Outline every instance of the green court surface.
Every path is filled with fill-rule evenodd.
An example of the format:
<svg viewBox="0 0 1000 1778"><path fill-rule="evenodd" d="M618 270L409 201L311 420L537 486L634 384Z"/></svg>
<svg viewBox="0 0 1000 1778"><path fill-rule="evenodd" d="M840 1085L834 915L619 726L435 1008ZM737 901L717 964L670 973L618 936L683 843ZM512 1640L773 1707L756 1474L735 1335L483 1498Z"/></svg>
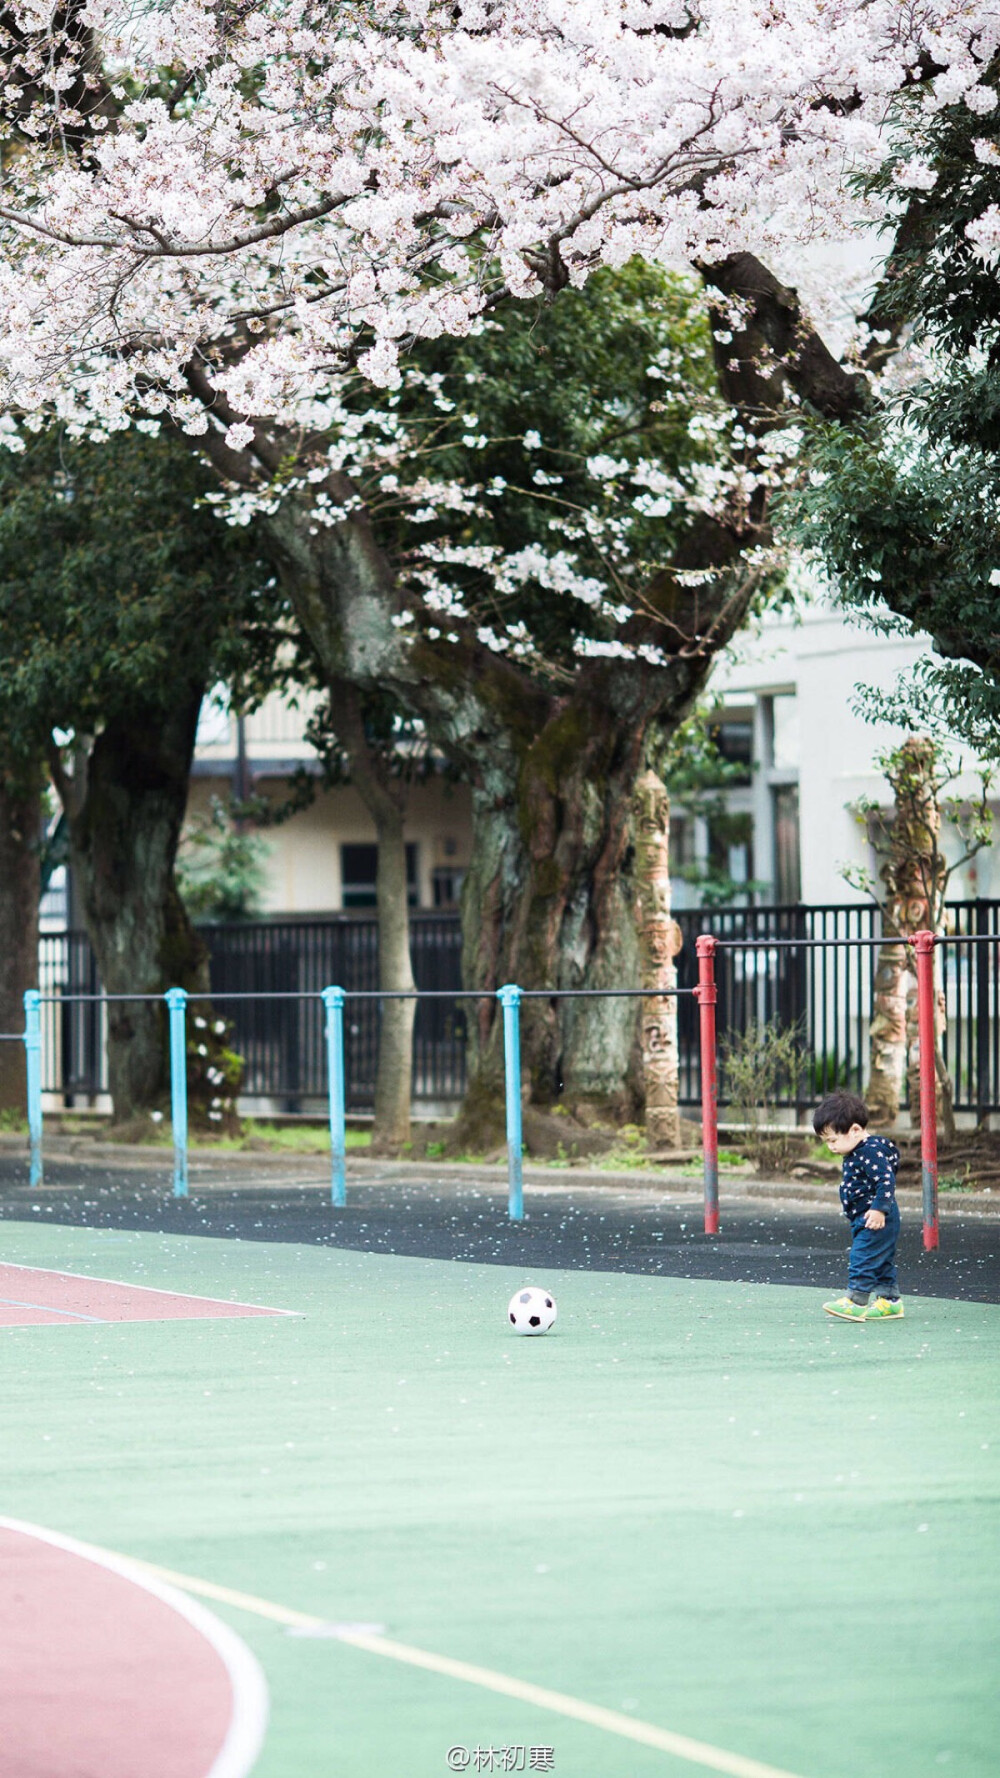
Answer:
<svg viewBox="0 0 1000 1778"><path fill-rule="evenodd" d="M470 1771L505 1769L484 1751L550 1748L555 1778L640 1778L737 1769L733 1755L803 1778L891 1771L909 1778L994 1778L1000 1742L999 1306L913 1298L902 1324L859 1326L824 1319L814 1291L610 1273L545 1274L350 1251L5 1223L3 1259L298 1310L302 1318L5 1329L0 1511L327 1622L381 1624L393 1642L488 1669L701 1743L715 1766L508 1695L215 1601L211 1606L247 1640L268 1676L273 1714L254 1778L441 1778L450 1747L467 1747ZM559 1300L558 1328L546 1339L517 1339L505 1328L506 1299L524 1281L547 1284Z"/></svg>

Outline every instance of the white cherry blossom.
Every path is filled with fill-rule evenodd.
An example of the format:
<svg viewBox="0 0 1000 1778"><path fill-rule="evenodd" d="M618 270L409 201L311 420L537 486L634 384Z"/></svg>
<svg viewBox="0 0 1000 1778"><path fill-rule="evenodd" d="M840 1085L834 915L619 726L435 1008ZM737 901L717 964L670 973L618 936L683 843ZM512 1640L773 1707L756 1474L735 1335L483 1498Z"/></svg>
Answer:
<svg viewBox="0 0 1000 1778"><path fill-rule="evenodd" d="M3 183L0 189L0 399L21 414L62 409L76 426L119 427L156 391L164 411L195 433L199 408L225 396L224 430L262 416L296 427L346 364L386 389L398 386L400 353L411 336L469 332L501 293L527 299L641 254L670 263L713 260L743 250L776 255L869 219L849 178L883 156L883 129L894 95L921 75L927 108L963 101L979 114L996 104L985 74L1000 37L996 0L560 0L367 0L348 8L289 0L275 8L230 9L195 0L137 9L126 0L74 0L58 11L36 0L6 8L0 30ZM901 185L926 190L930 171L913 162L898 172Z"/></svg>

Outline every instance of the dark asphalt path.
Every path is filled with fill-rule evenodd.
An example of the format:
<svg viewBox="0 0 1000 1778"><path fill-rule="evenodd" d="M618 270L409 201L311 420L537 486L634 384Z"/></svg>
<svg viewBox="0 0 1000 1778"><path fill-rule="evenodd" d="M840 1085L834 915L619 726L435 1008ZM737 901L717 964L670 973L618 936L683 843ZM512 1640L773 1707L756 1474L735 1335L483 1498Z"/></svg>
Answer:
<svg viewBox="0 0 1000 1778"><path fill-rule="evenodd" d="M722 1233L714 1239L703 1235L699 1201L655 1200L646 1191L526 1189L526 1218L520 1226L507 1221L505 1192L441 1177L424 1183L348 1185L349 1207L335 1212L321 1192L283 1185L278 1174L272 1189L216 1187L181 1201L168 1194L162 1173L51 1161L45 1188L31 1192L24 1161L5 1156L0 1157L0 1220L40 1221L98 1228L133 1229L200 1237L318 1244L477 1263L626 1272L842 1289L846 1281L847 1228L834 1203L826 1207L737 1200L723 1206ZM905 1214L900 1250L900 1282L903 1293L990 1302L1000 1301L1000 1219L950 1216L941 1224L942 1246L935 1254L923 1253L919 1216Z"/></svg>

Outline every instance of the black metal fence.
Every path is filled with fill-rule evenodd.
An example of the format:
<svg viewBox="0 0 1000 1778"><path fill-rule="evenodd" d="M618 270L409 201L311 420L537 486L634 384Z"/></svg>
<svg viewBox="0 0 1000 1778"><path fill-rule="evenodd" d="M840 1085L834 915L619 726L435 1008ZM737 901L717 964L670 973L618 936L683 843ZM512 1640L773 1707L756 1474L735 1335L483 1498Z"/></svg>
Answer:
<svg viewBox="0 0 1000 1778"><path fill-rule="evenodd" d="M842 942L879 935L876 909L858 904L685 910L677 915L685 939L678 961L680 987L691 988L697 979L695 938L708 931L727 941L717 959L719 1033L724 1038L771 1021L798 1032L806 1065L779 1102L803 1112L810 1101L837 1084L864 1090L875 950ZM374 917L358 914L307 920L271 920L203 928L211 949L211 987L234 1026L234 1045L245 1059L244 1095L284 1110L308 1109L325 1101L326 1069L320 989L333 983L352 991L377 988L377 931ZM946 1053L959 1111L1000 1111L1000 1010L997 983L1000 948L1000 900L949 903L949 935L939 950L948 1014ZM43 1030L43 1089L73 1103L105 1092L104 1012L99 1003L68 1002L47 1007ZM454 1105L465 1089L466 1010L460 1001L418 1001L414 1042L414 1099L420 1104ZM413 964L417 987L445 991L461 988L459 915L414 913L411 918ZM369 1111L373 1102L379 1015L376 1001L348 1002L345 1030L347 1106L353 1113ZM100 984L86 935L61 931L42 936L42 993L96 993ZM700 1104L697 1007L689 995L678 1000L682 1104ZM225 993L260 994L301 993L302 1000L223 1001ZM827 949L766 942L798 939L832 941ZM723 1070L719 1103L728 1103ZM995 936L997 944L962 941Z"/></svg>
<svg viewBox="0 0 1000 1778"><path fill-rule="evenodd" d="M243 1097L276 1101L283 1112L308 1108L311 1100L326 1104L327 1068L320 990L334 983L354 992L378 987L377 926L370 916L333 916L321 919L247 922L201 928L209 945L211 989L233 1027L233 1045L244 1060ZM43 1025L42 1091L63 1094L69 1104L94 1098L107 1090L104 1008L98 1003L67 1002L47 1007ZM466 1011L462 1001L418 1001L415 1021L413 1090L416 1101L451 1104L460 1100L465 1088ZM417 988L442 990L461 989L461 936L458 914L411 914L411 954ZM373 1106L379 1019L377 1002L349 1002L345 1024L345 1067L348 1110L363 1113ZM40 954L40 983L43 994L97 993L100 986L92 950L85 933L43 933ZM278 993L303 996L299 999L226 1001L225 996Z"/></svg>
<svg viewBox="0 0 1000 1778"><path fill-rule="evenodd" d="M234 1022L234 1046L245 1059L243 1095L279 1098L290 1111L327 1092L322 1004L316 997L325 986L338 985L351 992L378 988L377 928L373 918L335 916L326 920L261 922L203 928L211 949L211 985L222 1012ZM461 1001L418 1001L414 1027L413 1094L416 1101L459 1101L465 1088L466 1011ZM461 935L458 915L411 914L411 956L417 988L444 991L461 989ZM374 1101L379 1015L377 1001L348 1002L345 1020L345 1065L347 1108L356 1112L370 1110ZM300 1000L224 1002L226 993L253 994L271 991L311 996Z"/></svg>
<svg viewBox="0 0 1000 1778"><path fill-rule="evenodd" d="M725 942L716 959L718 994L717 1027L722 1040L771 1022L798 1033L805 1066L776 1102L802 1111L825 1092L841 1085L863 1093L868 1069L868 1040L877 949L848 941L877 938L881 930L878 909L865 904L686 910L678 916L685 940L678 961L679 985L693 986L697 978L695 939L700 932L712 933ZM1000 950L1000 902L980 899L947 904L948 935L936 950L948 1014L944 1050L955 1091L955 1109L983 1114L1000 1109L1000 1028L997 985ZM696 1004L679 1000L682 1103L693 1104L700 1100ZM720 1104L728 1104L724 1065L720 1077ZM999 945L968 940L996 937ZM794 939L811 941L797 949Z"/></svg>

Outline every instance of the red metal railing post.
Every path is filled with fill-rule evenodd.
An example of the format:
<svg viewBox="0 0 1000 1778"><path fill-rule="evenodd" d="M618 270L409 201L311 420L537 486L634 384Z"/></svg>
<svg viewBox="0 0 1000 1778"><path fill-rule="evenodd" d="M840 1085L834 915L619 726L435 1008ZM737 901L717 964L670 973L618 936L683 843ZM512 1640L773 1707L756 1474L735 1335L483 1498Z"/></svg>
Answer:
<svg viewBox="0 0 1000 1778"><path fill-rule="evenodd" d="M717 991L715 976L715 959L718 941L714 935L700 935L696 942L699 978L695 992L700 1011L700 1046L705 1209L704 1224L706 1234L717 1234L719 1229L718 1183L718 1138L716 1050L716 1013Z"/></svg>
<svg viewBox="0 0 1000 1778"><path fill-rule="evenodd" d="M938 1210L937 1107L934 957L935 934L923 929L910 938L916 954L920 1091L922 1195L923 1203L923 1245L926 1250L936 1249L939 1243Z"/></svg>

